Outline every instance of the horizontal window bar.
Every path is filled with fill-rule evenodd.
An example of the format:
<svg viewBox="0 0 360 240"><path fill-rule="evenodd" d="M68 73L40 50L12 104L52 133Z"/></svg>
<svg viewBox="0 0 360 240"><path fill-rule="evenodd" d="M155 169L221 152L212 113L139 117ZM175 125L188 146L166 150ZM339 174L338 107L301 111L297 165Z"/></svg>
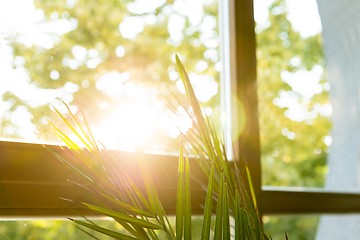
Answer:
<svg viewBox="0 0 360 240"><path fill-rule="evenodd" d="M312 213L316 214L321 213L360 213L360 194L352 193L340 193L310 190L311 191L278 190L262 190L258 196L259 211L263 214L281 214Z"/></svg>

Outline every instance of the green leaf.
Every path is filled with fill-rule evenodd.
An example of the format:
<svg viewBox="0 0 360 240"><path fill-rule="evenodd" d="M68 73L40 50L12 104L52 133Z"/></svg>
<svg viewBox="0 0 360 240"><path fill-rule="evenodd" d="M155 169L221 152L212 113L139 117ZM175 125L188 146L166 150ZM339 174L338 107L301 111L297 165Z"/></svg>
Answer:
<svg viewBox="0 0 360 240"><path fill-rule="evenodd" d="M146 162L144 159L143 152L139 151L137 151L138 161L139 161L139 165L144 182L146 191L152 212L154 212L157 217L156 219L158 220L161 225L162 228L171 239L175 239L175 235L168 218L167 217L164 209L161 202L155 186L151 175L148 169L149 169Z"/></svg>
<svg viewBox="0 0 360 240"><path fill-rule="evenodd" d="M180 147L179 162L178 170L177 191L176 212L176 239L181 240L183 235L184 223L183 210L184 200L183 193L184 189L183 185L185 176L184 175L184 160L183 151L183 147L182 143Z"/></svg>
<svg viewBox="0 0 360 240"><path fill-rule="evenodd" d="M199 103L196 97L190 81L187 73L183 65L177 55L176 56L176 65L181 79L184 85L190 106L192 107L193 113L194 114L189 114L190 117L195 117L196 121L194 123L197 127L199 131L202 141L205 145L210 155L211 159L213 159L212 150L211 140L210 140L207 129Z"/></svg>
<svg viewBox="0 0 360 240"><path fill-rule="evenodd" d="M118 232L104 228L94 224L88 223L74 219L69 219L74 222L76 222L75 223L88 228L96 231L105 235L112 237L116 239L125 240L136 240L139 238L135 238Z"/></svg>
<svg viewBox="0 0 360 240"><path fill-rule="evenodd" d="M49 148L48 147L48 151L49 151L57 157L57 159L69 166L72 169L85 179L91 183L94 183L93 179L92 179L86 174L77 167L75 166L63 156Z"/></svg>
<svg viewBox="0 0 360 240"><path fill-rule="evenodd" d="M62 131L53 124L54 123L49 122L49 125L54 129L56 134L60 139L63 142L71 149L80 149L81 147L73 141Z"/></svg>
<svg viewBox="0 0 360 240"><path fill-rule="evenodd" d="M256 211L257 211L257 205L256 198L254 190L252 183L251 175L249 170L247 166L246 167L246 172L249 184L252 200Z"/></svg>
<svg viewBox="0 0 360 240"><path fill-rule="evenodd" d="M223 205L224 207L222 200L223 202L223 193L224 181L223 182L224 176L225 175L221 174L221 179L219 185L218 198L217 202L216 211L215 228L214 239L222 239L223 218Z"/></svg>
<svg viewBox="0 0 360 240"><path fill-rule="evenodd" d="M88 143L83 137L75 128L65 117L64 115L60 113L60 112L57 108L53 107L53 108L57 113L63 120L64 122L71 130L79 139L85 146L88 149L92 149L90 145ZM71 112L70 108L64 102L64 104L66 107L73 120L75 120L76 126L80 126L80 125L76 119L76 118ZM82 128L81 129L82 131Z"/></svg>
<svg viewBox="0 0 360 240"><path fill-rule="evenodd" d="M245 239L242 236L243 230L242 232L241 225L240 210L241 206L240 203L238 190L236 190L235 195L235 206L239 206L237 207L235 207L234 215L235 223L235 240L240 240Z"/></svg>
<svg viewBox="0 0 360 240"><path fill-rule="evenodd" d="M146 228L155 229L162 229L162 227L161 226L156 224L149 221L145 221L145 220L130 216L131 215L123 214L121 213L107 208L101 207L86 203L83 203L83 205L94 211L98 212L105 215L116 219L117 218L127 222L134 225L134 226L138 226Z"/></svg>
<svg viewBox="0 0 360 240"><path fill-rule="evenodd" d="M212 213L213 190L214 174L214 166L211 167L211 168L207 190L207 194L206 196L204 213L202 229L201 240L209 240L210 236L211 221Z"/></svg>
<svg viewBox="0 0 360 240"><path fill-rule="evenodd" d="M185 203L184 210L184 238L185 240L190 239L191 239L191 195L190 176L190 165L188 155L185 160L185 198L183 199Z"/></svg>
<svg viewBox="0 0 360 240"><path fill-rule="evenodd" d="M223 201L223 237L222 239L226 240L230 240L230 226L229 217L228 198L228 186L227 182L224 182L223 190L222 193L223 193L221 197L223 198L222 203Z"/></svg>
<svg viewBox="0 0 360 240"><path fill-rule="evenodd" d="M134 206L126 203L111 196L105 195L103 195L105 198L117 205L121 208L131 213L128 213L132 215L136 215L152 218L156 217L152 213L145 211L139 207Z"/></svg>
<svg viewBox="0 0 360 240"><path fill-rule="evenodd" d="M88 231L77 225L75 225L76 228L89 236L96 240L101 240L98 238L94 235Z"/></svg>

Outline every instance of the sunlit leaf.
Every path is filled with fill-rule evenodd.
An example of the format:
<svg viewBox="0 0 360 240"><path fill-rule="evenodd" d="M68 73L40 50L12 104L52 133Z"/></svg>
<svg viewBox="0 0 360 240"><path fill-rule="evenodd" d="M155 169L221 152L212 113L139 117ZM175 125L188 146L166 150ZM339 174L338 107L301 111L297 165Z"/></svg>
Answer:
<svg viewBox="0 0 360 240"><path fill-rule="evenodd" d="M180 149L178 172L177 187L177 191L176 212L176 239L181 240L183 235L184 223L184 209L184 195L183 197L184 188L183 183L184 185L184 177L185 179L184 172L184 161L185 163L183 152L183 146L181 146Z"/></svg>
<svg viewBox="0 0 360 240"><path fill-rule="evenodd" d="M190 176L190 165L188 156L186 156L185 161L185 195L183 200L184 202L184 239L186 240L191 239L191 195Z"/></svg>
<svg viewBox="0 0 360 240"><path fill-rule="evenodd" d="M208 183L206 199L205 204L203 221L202 226L202 232L201 239L204 240L208 240L210 237L211 220L212 214L213 191L214 171L214 167L212 166L208 180L209 181Z"/></svg>
<svg viewBox="0 0 360 240"><path fill-rule="evenodd" d="M224 183L223 179L224 177L222 173L221 179L222 179L219 184L218 198L216 208L216 216L215 223L214 238L217 239L222 239L223 225L223 205L224 207L223 200L224 200L223 197L224 191L223 193Z"/></svg>
<svg viewBox="0 0 360 240"><path fill-rule="evenodd" d="M79 225L80 225L96 231L105 235L112 237L116 239L123 240L136 240L139 238L135 238L118 232L92 224L82 221L74 219L69 219Z"/></svg>
<svg viewBox="0 0 360 240"><path fill-rule="evenodd" d="M132 216L120 213L117 211L111 210L107 208L101 207L86 203L83 203L83 205L94 211L98 212L105 215L113 218L117 218L125 221L131 224L133 224L141 227L155 229L161 229L161 226L158 225L154 223L140 219L136 217L132 217Z"/></svg>

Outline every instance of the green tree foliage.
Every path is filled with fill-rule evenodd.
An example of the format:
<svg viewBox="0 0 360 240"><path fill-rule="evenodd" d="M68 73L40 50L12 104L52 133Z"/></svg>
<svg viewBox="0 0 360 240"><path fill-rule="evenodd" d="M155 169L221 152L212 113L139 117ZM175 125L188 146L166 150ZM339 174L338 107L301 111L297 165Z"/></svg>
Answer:
<svg viewBox="0 0 360 240"><path fill-rule="evenodd" d="M281 216L276 216L264 217L265 229L267 232L271 233L271 237L274 239L284 239L285 233L288 235L289 239L304 240L316 239L316 229L319 221L319 217L311 215L310 216L304 215L292 216L284 215Z"/></svg>
<svg viewBox="0 0 360 240"><path fill-rule="evenodd" d="M0 238L4 240L48 240L57 239L61 240L78 239L93 239L77 229L73 225L70 221L60 220L35 220L31 221L9 221L0 223ZM95 220L99 223L109 228L116 228L116 224L112 221L106 220ZM91 233L96 235L95 231ZM101 238L104 239L111 239L109 238Z"/></svg>
<svg viewBox="0 0 360 240"><path fill-rule="evenodd" d="M93 240L94 238L79 230L75 227L73 222L64 220L27 220L23 221L4 221L0 222L0 239L5 240L73 240L77 239L86 240ZM202 218L195 216L192 220L192 239L197 239L201 234ZM98 224L109 229L117 230L118 232L127 232L113 220L93 220ZM100 239L109 240L112 238L99 234L95 231L87 229L88 232ZM175 217L170 217L170 221L175 229ZM160 238L166 238L165 234L162 232L158 234Z"/></svg>
<svg viewBox="0 0 360 240"><path fill-rule="evenodd" d="M190 72L211 76L215 79L219 79L219 73L214 66L219 62L217 24L211 24L217 20L217 4L211 1L204 5L199 20L195 23L172 1L163 2L153 8L142 10L141 3L130 1L54 1L36 0L35 5L44 16L43 22L44 26L55 28L61 22L67 26L62 32L50 31L44 34L50 42L46 44L25 44L20 36L14 35L11 42L14 54L14 67L19 67L18 61L20 57L32 83L39 89L54 90L62 89L67 93L63 99L67 104L86 111L87 117L93 124L110 114L116 104L129 99L128 95L120 91L115 95L109 95L96 85L104 74L115 72L129 74L129 78L122 80L123 84L136 83L155 89L155 98L168 99L176 88L177 77L169 79L169 73L174 73L173 54L179 52L184 58ZM324 68L321 35L304 38L293 29L291 23L288 19L285 1L277 0L269 8L269 26L257 31L258 82L262 154L264 168L263 180L265 185L300 186L321 187L324 182L326 151L324 136L328 135L330 124L328 117L321 113L321 105L328 103L325 76L320 82L322 90L308 99L295 90L281 77L284 72L295 73L301 70L310 71L315 65ZM48 104L37 105L29 104L20 97L8 92L2 96L2 100L11 104L10 113L21 106L28 108L32 115L32 120L41 134L48 134L47 123L43 118L52 114ZM289 110L292 106L285 102L289 99L304 107L308 116L301 120L295 120L288 116ZM140 24L140 30L132 35L121 30L124 23L129 22L133 29ZM204 103L219 112L219 97L213 97ZM11 124L10 119L4 118L1 122L3 126ZM165 139L167 135L163 128L158 130L163 130L159 137ZM200 70L195 67L200 64L207 66ZM172 37L175 26L178 37ZM289 96L284 101L283 95ZM173 21L181 22L174 25ZM205 26L211 27L205 31Z"/></svg>
<svg viewBox="0 0 360 240"><path fill-rule="evenodd" d="M281 0L276 0L269 8L268 26L257 30L258 93L259 97L260 129L263 185L275 186L323 187L325 182L326 162L328 151L324 139L329 133L331 125L329 116L319 110L329 103L326 77L323 73L319 82L320 90L310 97L304 96L283 78L284 71L295 74L300 71L311 71L315 66L325 69L325 65L322 48L322 39L320 34L304 38L299 33L295 31L288 17L286 2ZM311 239L315 237L318 221L318 216L298 216L273 216L264 218L265 227L271 234L274 239L282 239L286 232L290 239ZM307 116L302 119L295 119L288 113L293 104L287 102L293 100L305 109L304 114ZM306 84L305 79L296 79ZM290 96L284 99L283 95Z"/></svg>
<svg viewBox="0 0 360 240"><path fill-rule="evenodd" d="M323 57L321 36L317 35L305 38L301 37L300 33L295 31L287 17L287 9L284 1L275 1L269 8L269 26L259 30L257 34L258 84L261 142L263 170L263 185L280 186L323 187L324 179L326 168L327 147L324 142L324 137L329 134L330 124L329 117L318 110L329 102L324 73L319 83L320 91L311 96L304 96L285 81L283 76L284 72L295 74L300 71L310 71L316 66L325 69ZM300 119L291 115L290 111L294 106L291 100L305 109L303 113L297 111L297 114L303 114ZM306 79L296 79L305 83Z"/></svg>
<svg viewBox="0 0 360 240"><path fill-rule="evenodd" d="M114 0L110 1L49 1L35 0L36 7L44 17L41 23L51 30L42 37L47 40L46 44L25 44L20 35L12 36L11 43L15 60L21 59L21 66L15 63L14 67L25 67L32 84L38 88L51 91L62 89L68 93L64 99L66 103L79 109L84 110L92 123L96 123L102 118L110 113L119 102L129 100L129 96L119 90L118 94L111 96L100 89L98 85L99 79L109 73L126 73L127 78L117 80L123 81L123 85L130 84L139 84L152 89L155 93L155 99L167 99L175 89L178 78L169 79L168 73L174 73L173 54L179 51L190 67L189 72L210 76L214 79L219 79L219 72L214 67L219 60L216 6L216 1L207 1L199 11L199 15L190 17L186 11L182 10L182 6L172 1L164 1L154 7L143 8L143 1ZM9 92L3 97L4 101L11 102L15 109L20 106L25 106L32 114L32 120L41 134L47 132L47 125L44 116L50 116L48 104L32 106L18 98ZM219 105L219 97L213 97L204 105L215 106ZM51 29L61 25L63 29L60 33ZM205 66L199 70L195 66L200 63ZM160 137L166 136L164 131ZM121 84L116 85L121 88Z"/></svg>
<svg viewBox="0 0 360 240"><path fill-rule="evenodd" d="M212 24L217 21L217 2L205 1L198 21L189 18L179 7L175 1L162 1L153 8L142 8L143 1L113 0L104 1L86 0L69 1L61 0L53 1L35 0L35 5L43 15L42 24L53 30L41 36L47 40L46 44L29 44L24 42L20 35L10 36L14 57L14 68L25 67L33 86L50 91L63 89L66 93L63 100L69 105L85 111L88 119L94 124L103 116L109 114L117 103L130 98L125 94L110 95L98 88L97 83L102 76L110 72L128 73L130 77L125 80L122 85L133 83L144 85L155 90L155 98L166 100L172 96L171 92L177 88L176 83L178 76L170 77L175 71L172 54L179 52L183 57L189 72L211 76L215 79L219 79L219 73L216 65L219 61L217 24ZM282 78L284 71L295 73L301 70L310 71L316 65L324 67L321 36L317 35L305 38L295 31L287 17L286 3L282 0L276 0L269 8L269 26L257 30L258 87L263 171L263 181L264 185L283 186L302 186L323 187L326 168L327 147L324 143L324 137L329 134L330 124L328 117L319 110L323 105L328 103L326 83L324 74L319 84L323 88L309 99L303 96ZM39 131L40 135L48 134L48 126L43 116L52 117L47 104L30 104L15 94L8 92L1 96L3 101L10 104L9 113L23 106L32 113L32 121ZM285 94L306 109L307 117L301 120L295 120L288 114L291 107L284 99ZM219 98L218 94L203 103L213 108L218 115ZM122 29L128 22L135 30L136 34L127 36ZM11 119L5 116L1 119L0 130L12 125ZM67 26L62 32L54 30L60 21ZM159 138L166 139L166 131L160 133ZM197 68L200 63L206 67ZM288 235L296 236L296 231ZM296 228L300 225L294 224L292 228ZM204 29L206 24L211 29Z"/></svg>

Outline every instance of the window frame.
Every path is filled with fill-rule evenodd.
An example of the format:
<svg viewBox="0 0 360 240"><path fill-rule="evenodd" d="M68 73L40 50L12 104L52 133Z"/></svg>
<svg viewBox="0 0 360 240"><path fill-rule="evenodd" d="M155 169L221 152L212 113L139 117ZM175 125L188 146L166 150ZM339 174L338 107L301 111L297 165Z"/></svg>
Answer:
<svg viewBox="0 0 360 240"><path fill-rule="evenodd" d="M327 192L320 190L284 188L267 188L262 186L261 179L261 168L256 79L256 44L254 26L253 0L228 0L229 8L225 9L229 15L231 26L230 46L234 47L231 57L234 68L231 85L231 92L242 102L244 111L240 113L232 104L233 120L235 124L245 111L246 119L242 133L237 139L233 139L235 156L239 159L245 159L251 173L259 210L261 214L293 214L348 213L360 213L360 194L350 193ZM53 218L68 216L93 215L88 210L71 206L65 201L59 198L69 196L78 200L87 200L86 195L68 180L81 181L78 176L65 165L56 159L48 149L60 151L61 147L54 145L48 145L20 142L0 141L0 219ZM170 213L175 213L176 191L176 176L178 160L176 156L145 154L146 160L151 162L153 176L160 176L154 179L166 211ZM131 174L137 174L134 164L135 154L121 151L110 151L118 156L119 160ZM193 213L202 213L201 205L204 193L200 186L195 183L192 187ZM194 162L191 172L201 178L201 172Z"/></svg>
<svg viewBox="0 0 360 240"><path fill-rule="evenodd" d="M288 187L268 187L262 186L261 179L261 165L257 98L256 81L256 48L255 29L253 0L247 0L239 1L233 0L235 29L235 37L236 49L235 53L236 65L236 71L237 97L243 102L247 121L245 124L245 129L243 133L239 138L236 145L238 151L244 159L248 159L247 163L251 173L259 210L261 214L322 214L345 213L360 213L360 194L356 193L338 192L330 192L325 190L305 188L301 189Z"/></svg>
<svg viewBox="0 0 360 240"><path fill-rule="evenodd" d="M73 217L86 215L89 216L95 216L97 215L83 207L78 206L63 199L69 199L80 202L92 202L91 196L78 184L86 185L86 181L68 166L56 158L53 152L65 153L63 151L71 151L62 146L56 145L29 143L20 142L0 141L0 152L1 156L0 165L0 219L19 219ZM144 157L148 164L165 210L171 214L175 213L177 180L176 178L178 169L178 156L174 156L153 154L145 154ZM140 172L137 159L136 153L110 150L106 150L103 156L109 156L108 161L117 161L117 164L122 166L130 176L134 176L133 179L140 189L144 189L141 179L137 178ZM194 206L200 206L203 198L201 197L204 192L200 185L194 179L192 182L192 190ZM191 161L192 173L201 178L205 177L201 172L200 168L195 161ZM194 213L201 213L201 207L194 207Z"/></svg>

